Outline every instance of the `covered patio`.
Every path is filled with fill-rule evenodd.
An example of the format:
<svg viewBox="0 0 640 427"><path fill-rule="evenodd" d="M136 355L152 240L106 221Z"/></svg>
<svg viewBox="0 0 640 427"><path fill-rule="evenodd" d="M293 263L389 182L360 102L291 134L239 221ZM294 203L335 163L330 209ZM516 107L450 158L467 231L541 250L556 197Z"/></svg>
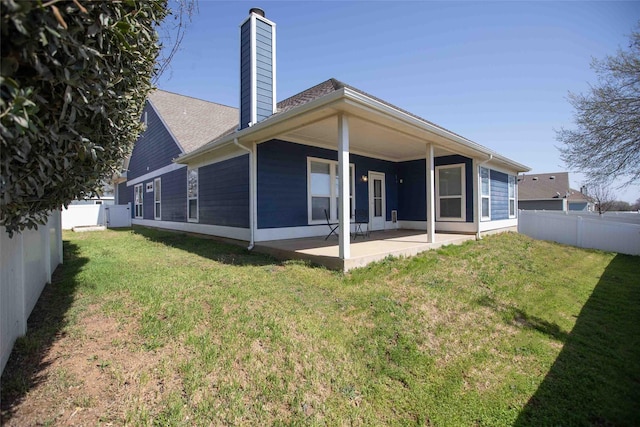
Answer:
<svg viewBox="0 0 640 427"><path fill-rule="evenodd" d="M313 237L294 239L266 241L256 244L253 250L268 254L280 259L302 259L324 266L328 268L345 272L391 256L395 257L412 256L422 252L438 248L445 245L460 244L468 240L474 240L476 235L434 233L435 241L431 243L427 234L422 231L408 230L387 230L371 232L369 237L364 238L360 237L350 240L350 248L351 256L346 259L340 257L339 240L334 237L327 240L323 237Z"/></svg>

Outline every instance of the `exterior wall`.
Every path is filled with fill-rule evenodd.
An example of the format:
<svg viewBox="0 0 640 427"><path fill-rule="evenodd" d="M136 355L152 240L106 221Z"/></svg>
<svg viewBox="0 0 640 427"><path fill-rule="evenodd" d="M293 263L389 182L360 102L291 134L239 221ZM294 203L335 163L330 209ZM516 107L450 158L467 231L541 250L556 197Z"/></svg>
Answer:
<svg viewBox="0 0 640 427"><path fill-rule="evenodd" d="M270 25L256 18L256 68L257 82L256 86L257 92L257 120L260 121L268 117L273 114L273 65L272 61L273 43L273 29Z"/></svg>
<svg viewBox="0 0 640 427"><path fill-rule="evenodd" d="M251 120L251 21L247 20L241 27L240 66L240 128L246 128Z"/></svg>
<svg viewBox="0 0 640 427"><path fill-rule="evenodd" d="M524 210L548 210L563 211L564 199L556 199L554 200L518 200L518 208Z"/></svg>
<svg viewBox="0 0 640 427"><path fill-rule="evenodd" d="M461 155L451 155L433 158L435 166L442 166L456 164L465 164L465 192L466 198L465 202L466 212L466 222L474 223L474 209L473 194L474 190L473 179L473 168L472 159ZM439 222L447 222L445 221L436 221ZM437 178L436 183L437 185Z"/></svg>
<svg viewBox="0 0 640 427"><path fill-rule="evenodd" d="M232 227L249 228L249 154L238 157L203 167L198 169L199 213L199 223ZM186 190L186 177L185 176L184 186ZM186 205L186 192L184 201Z"/></svg>
<svg viewBox="0 0 640 427"><path fill-rule="evenodd" d="M274 30L272 25L255 16L253 16L241 25L240 67L240 105L240 129L245 128L252 119L252 109L255 101L257 123L273 114L274 88L274 66L273 62L274 40ZM252 41L252 22L255 22L255 41ZM252 76L252 58L255 58L255 76ZM251 93L255 87L256 93Z"/></svg>
<svg viewBox="0 0 640 427"><path fill-rule="evenodd" d="M151 106L147 103L143 113L147 118L147 128L135 144L131 156L127 177L129 181L152 171L171 164L173 159L179 156L182 151ZM118 204L124 204L121 200Z"/></svg>
<svg viewBox="0 0 640 427"><path fill-rule="evenodd" d="M152 178L143 182L143 216L144 219L149 219L154 220L154 194L153 190L151 191L147 191L147 185L150 184L152 189L154 183Z"/></svg>
<svg viewBox="0 0 640 427"><path fill-rule="evenodd" d="M133 187L127 187L126 181L117 185L116 192L117 190L117 204L122 205L128 204L133 202Z"/></svg>
<svg viewBox="0 0 640 427"><path fill-rule="evenodd" d="M508 179L508 174L492 170L490 170L490 186L491 214L491 220L493 221L507 219L509 218Z"/></svg>
<svg viewBox="0 0 640 427"><path fill-rule="evenodd" d="M588 211L588 204L585 200L585 202L569 202L569 210L572 211Z"/></svg>
<svg viewBox="0 0 640 427"><path fill-rule="evenodd" d="M163 221L185 222L187 220L186 216L187 196L187 169L186 167L160 176L161 180L161 217Z"/></svg>
<svg viewBox="0 0 640 427"><path fill-rule="evenodd" d="M404 221L426 221L427 217L426 200L426 158L417 160L398 163L398 219Z"/></svg>
<svg viewBox="0 0 640 427"><path fill-rule="evenodd" d="M307 156L337 161L337 151L276 140L257 145L257 196L258 228L270 228L304 226L308 226L307 185ZM355 208L368 210L368 183L361 180L361 175L367 175L369 170L385 173L386 208L386 220L391 221L391 211L398 208L397 163L350 154L350 163L355 164Z"/></svg>

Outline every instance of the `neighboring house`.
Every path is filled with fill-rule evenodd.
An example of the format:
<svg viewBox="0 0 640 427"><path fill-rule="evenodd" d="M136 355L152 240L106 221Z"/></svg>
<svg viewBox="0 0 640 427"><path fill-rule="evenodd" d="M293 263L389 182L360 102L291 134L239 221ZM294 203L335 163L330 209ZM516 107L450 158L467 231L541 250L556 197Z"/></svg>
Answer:
<svg viewBox="0 0 640 427"><path fill-rule="evenodd" d="M99 205L103 204L107 205L111 205L115 204L115 200L114 196L107 196L97 197L98 196L90 198L70 201L70 205Z"/></svg>
<svg viewBox="0 0 640 427"><path fill-rule="evenodd" d="M570 211L593 211L594 205L590 198L581 192L570 188L568 172L558 172L554 173L522 175L518 176L518 204L520 209L529 210L547 210Z"/></svg>
<svg viewBox="0 0 640 427"><path fill-rule="evenodd" d="M196 232L254 242L327 235L325 212L346 231L357 209L366 213L371 230L402 229L426 230L432 243L436 232L478 233L517 227L517 175L529 168L446 129L335 79L329 79L280 102L276 102L275 25L258 9L252 9L241 27L240 109L225 106L159 90L150 95L142 117L148 127L136 143L127 166L117 184L118 204L132 202L133 224ZM340 233L340 258L349 259L349 233Z"/></svg>

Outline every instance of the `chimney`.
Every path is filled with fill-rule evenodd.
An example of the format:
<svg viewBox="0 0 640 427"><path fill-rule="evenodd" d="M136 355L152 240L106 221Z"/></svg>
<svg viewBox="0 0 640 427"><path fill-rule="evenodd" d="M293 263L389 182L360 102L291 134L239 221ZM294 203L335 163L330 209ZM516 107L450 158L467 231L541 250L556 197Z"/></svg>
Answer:
<svg viewBox="0 0 640 427"><path fill-rule="evenodd" d="M243 129L259 122L270 116L276 112L276 24L266 19L264 11L258 8L251 8L248 16L240 26L240 112L239 129Z"/></svg>

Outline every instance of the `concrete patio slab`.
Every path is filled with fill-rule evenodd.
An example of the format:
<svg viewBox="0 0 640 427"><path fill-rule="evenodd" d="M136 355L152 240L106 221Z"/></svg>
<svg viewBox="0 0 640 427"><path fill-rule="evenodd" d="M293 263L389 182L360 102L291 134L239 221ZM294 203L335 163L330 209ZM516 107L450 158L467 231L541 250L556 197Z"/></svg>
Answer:
<svg viewBox="0 0 640 427"><path fill-rule="evenodd" d="M381 260L389 256L399 257L404 256L412 256L425 251L438 248L444 245L455 244L460 244L465 241L475 239L475 235L453 234L436 233L434 243L427 243L427 233L413 230L388 230L384 231L373 232L366 238L351 239L351 257L346 260L340 259L337 238L333 237L327 240L321 237L268 241L257 243L254 249L259 252L266 253L280 259L303 259L325 266L329 268L346 272L352 269L365 266L370 263Z"/></svg>

